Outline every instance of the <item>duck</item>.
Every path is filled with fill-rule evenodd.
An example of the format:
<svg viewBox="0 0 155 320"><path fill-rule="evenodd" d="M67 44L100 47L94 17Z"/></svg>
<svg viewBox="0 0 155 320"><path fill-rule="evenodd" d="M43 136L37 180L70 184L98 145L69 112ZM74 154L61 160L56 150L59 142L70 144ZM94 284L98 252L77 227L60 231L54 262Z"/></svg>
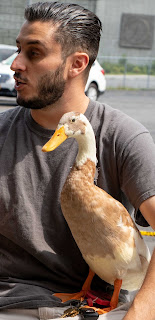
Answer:
<svg viewBox="0 0 155 320"><path fill-rule="evenodd" d="M71 294L65 293L58 293L54 294L64 302L73 299L84 299L87 293L91 288L91 283L95 273L103 280L114 286L114 289L109 308L102 309L101 313L109 312L117 307L121 288L130 291L138 290L141 286L147 270L150 260L150 252L139 230L125 207L104 190L98 187L94 182L97 162L96 153L96 143L94 131L90 123L84 114L72 111L64 114L61 118L54 134L48 142L42 148L42 152L49 152L54 150L68 138L75 138L78 144L78 152L73 166L63 186L60 198L62 212L66 220L75 241L84 259L89 267L89 273L80 292Z"/></svg>

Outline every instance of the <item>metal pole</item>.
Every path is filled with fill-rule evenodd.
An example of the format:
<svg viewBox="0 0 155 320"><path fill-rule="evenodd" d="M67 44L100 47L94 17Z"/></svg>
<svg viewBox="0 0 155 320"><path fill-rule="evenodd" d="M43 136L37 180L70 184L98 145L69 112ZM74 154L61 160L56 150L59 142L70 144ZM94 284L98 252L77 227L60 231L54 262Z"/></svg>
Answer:
<svg viewBox="0 0 155 320"><path fill-rule="evenodd" d="M150 76L152 65L152 60L151 59L149 60L148 71L147 84L147 89L149 89L150 85Z"/></svg>
<svg viewBox="0 0 155 320"><path fill-rule="evenodd" d="M127 59L125 59L124 71L123 84L124 89L126 86L126 80L127 66Z"/></svg>

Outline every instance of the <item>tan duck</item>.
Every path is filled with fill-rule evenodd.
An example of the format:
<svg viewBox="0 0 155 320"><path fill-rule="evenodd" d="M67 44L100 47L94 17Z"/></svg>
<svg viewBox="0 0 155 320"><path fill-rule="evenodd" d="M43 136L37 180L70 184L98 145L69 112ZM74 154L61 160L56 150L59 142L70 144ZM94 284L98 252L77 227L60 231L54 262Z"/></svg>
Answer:
<svg viewBox="0 0 155 320"><path fill-rule="evenodd" d="M57 129L51 139L45 145L42 150L45 151L51 151L58 147L64 140L71 137L77 140L79 148L75 163L68 176L63 188L61 195L61 205L63 214L68 224L74 238L82 254L84 259L90 267L90 273L80 293L78 294L55 294L64 301L79 298L88 291L95 272L102 280L114 285L114 292L111 301L111 307L107 311L114 309L117 305L120 288L125 289L130 291L139 289L144 278L150 259L150 253L140 233L129 214L123 205L94 184L94 179L96 167L96 144L93 130L87 118L82 114L75 112L70 112L63 115L60 121Z"/></svg>

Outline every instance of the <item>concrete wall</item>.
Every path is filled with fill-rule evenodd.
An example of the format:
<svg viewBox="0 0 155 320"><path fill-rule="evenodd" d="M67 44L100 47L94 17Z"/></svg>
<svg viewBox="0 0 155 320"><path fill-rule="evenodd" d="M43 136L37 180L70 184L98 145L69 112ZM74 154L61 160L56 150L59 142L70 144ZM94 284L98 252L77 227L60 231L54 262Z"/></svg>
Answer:
<svg viewBox="0 0 155 320"><path fill-rule="evenodd" d="M103 30L100 47L99 55L112 56L116 55L121 56L125 55L127 56L150 57L155 57L155 31L154 34L154 38L153 45L152 49L145 49L125 48L119 46L120 28L121 17L122 13L144 14L151 15L155 16L155 0L89 0L59 0L59 2L66 2L77 3L84 6L89 9L95 12L100 18L103 24ZM0 3L0 43L11 44L15 44L15 39L24 20L23 16L24 12L25 5L38 1L36 0L6 0Z"/></svg>
<svg viewBox="0 0 155 320"><path fill-rule="evenodd" d="M24 21L23 16L24 9L27 3L27 0L6 0L0 2L0 43L3 44L8 44L15 45L15 40L18 33L23 22Z"/></svg>
<svg viewBox="0 0 155 320"><path fill-rule="evenodd" d="M0 43L3 44L8 44L15 45L15 40L18 33L22 24L24 21L23 14L24 16L24 10L25 6L34 3L38 1L36 0L4 0L6 1L1 1L0 6ZM96 4L96 0L65 0L61 1L61 0L58 2L71 3L75 3L83 6L90 10L95 12ZM55 0L53 0L54 3ZM49 0L44 0L47 1Z"/></svg>
<svg viewBox="0 0 155 320"><path fill-rule="evenodd" d="M155 0L98 0L97 2L96 13L102 21L103 25L103 32L101 41L99 54L106 56L120 56L124 55L128 56L149 57L155 57L155 29L154 34L153 46L151 50L143 49L125 48L119 47L120 26L121 20L121 16L123 13L138 14L153 15L155 20ZM155 28L155 22L154 24L154 30Z"/></svg>

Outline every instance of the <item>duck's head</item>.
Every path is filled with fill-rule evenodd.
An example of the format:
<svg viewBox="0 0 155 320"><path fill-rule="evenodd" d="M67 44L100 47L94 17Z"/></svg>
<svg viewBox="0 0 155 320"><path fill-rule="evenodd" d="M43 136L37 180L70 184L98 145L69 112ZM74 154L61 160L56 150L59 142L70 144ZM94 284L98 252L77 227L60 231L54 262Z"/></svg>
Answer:
<svg viewBox="0 0 155 320"><path fill-rule="evenodd" d="M60 120L56 130L54 134L48 142L43 146L42 151L47 152L52 151L55 149L63 142L68 138L74 138L78 141L80 151L94 155L93 156L93 160L96 164L96 146L94 133L91 125L86 117L82 114L78 112L69 112L64 114ZM91 158L90 156L87 157Z"/></svg>

